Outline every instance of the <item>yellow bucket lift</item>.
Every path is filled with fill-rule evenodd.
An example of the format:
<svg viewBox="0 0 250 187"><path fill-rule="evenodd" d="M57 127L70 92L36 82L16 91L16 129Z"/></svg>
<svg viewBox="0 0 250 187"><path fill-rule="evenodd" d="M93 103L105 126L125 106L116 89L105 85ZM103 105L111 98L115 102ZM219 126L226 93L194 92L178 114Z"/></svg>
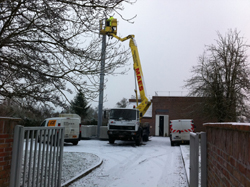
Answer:
<svg viewBox="0 0 250 187"><path fill-rule="evenodd" d="M107 20L105 20L105 24L103 24L103 20L100 20L100 33L101 35L105 35L112 36L112 34L115 34L116 36L117 32L117 19L115 18L113 18L111 22L111 25L110 23L107 18Z"/></svg>
<svg viewBox="0 0 250 187"><path fill-rule="evenodd" d="M130 39L130 41L129 45L131 49L132 54L134 63L134 70L136 74L138 86L140 94L141 99L141 103L138 105L137 89L135 89L136 98L137 102L137 108L140 112L142 114L141 118L142 118L148 109L150 107L151 103L146 96L145 91L145 85L143 76L142 69L140 61L139 54L135 40L135 36L133 35L128 35L127 37L121 38L116 35L117 33L117 19L113 18L110 25L108 18L106 21L105 19L105 27L102 20L100 22L100 34L102 35L106 35L114 37L122 42L127 40Z"/></svg>

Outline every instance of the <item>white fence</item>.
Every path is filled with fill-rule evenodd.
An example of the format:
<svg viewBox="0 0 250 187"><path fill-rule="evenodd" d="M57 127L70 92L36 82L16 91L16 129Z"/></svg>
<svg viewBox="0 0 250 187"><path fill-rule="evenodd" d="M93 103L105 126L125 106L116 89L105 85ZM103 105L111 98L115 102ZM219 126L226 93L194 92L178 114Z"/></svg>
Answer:
<svg viewBox="0 0 250 187"><path fill-rule="evenodd" d="M61 175L63 155L64 133L64 127L25 127L17 125L14 132L14 138L12 155L11 170L10 187L30 186L35 187L56 187L61 186ZM45 141L41 141L42 138Z"/></svg>

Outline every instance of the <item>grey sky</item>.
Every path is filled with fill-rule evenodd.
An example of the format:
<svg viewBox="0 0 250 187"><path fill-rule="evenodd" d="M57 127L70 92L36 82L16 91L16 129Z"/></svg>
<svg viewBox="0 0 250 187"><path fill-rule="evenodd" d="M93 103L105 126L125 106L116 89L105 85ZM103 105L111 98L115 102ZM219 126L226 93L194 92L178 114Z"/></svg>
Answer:
<svg viewBox="0 0 250 187"><path fill-rule="evenodd" d="M134 20L134 24L130 24L123 20L119 16L115 16L118 20L118 36L124 37L130 34L134 34L137 43L145 81L146 85L148 99L154 96L156 91L164 91L158 94L168 96L170 90L170 95L181 95L181 91L186 91L183 87L185 80L191 77L191 67L198 64L198 58L203 52L206 45L214 44L217 37L217 30L223 35L230 29L237 29L250 45L250 1L244 0L139 0L133 5L126 5L122 15L126 18L130 18L137 14L137 16ZM126 75L108 76L108 82L103 94L107 96L107 100L104 104L105 108L115 107L115 104L124 97L128 99L134 94L135 80L134 82L133 61L131 57L129 66L131 69ZM129 48L129 41L125 41L123 45ZM97 106L99 103L92 103L92 106ZM172 91L179 91L178 94Z"/></svg>

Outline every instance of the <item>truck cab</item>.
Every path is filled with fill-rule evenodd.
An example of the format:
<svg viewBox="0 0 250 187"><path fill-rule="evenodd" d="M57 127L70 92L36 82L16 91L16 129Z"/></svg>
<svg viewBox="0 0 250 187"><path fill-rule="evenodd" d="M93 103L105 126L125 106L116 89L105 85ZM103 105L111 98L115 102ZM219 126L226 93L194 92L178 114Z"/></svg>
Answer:
<svg viewBox="0 0 250 187"><path fill-rule="evenodd" d="M137 146L141 143L142 135L142 128L140 125L140 113L138 109L117 108L115 108L109 110L108 131L107 131L109 138L109 143L112 144L117 140L134 140Z"/></svg>

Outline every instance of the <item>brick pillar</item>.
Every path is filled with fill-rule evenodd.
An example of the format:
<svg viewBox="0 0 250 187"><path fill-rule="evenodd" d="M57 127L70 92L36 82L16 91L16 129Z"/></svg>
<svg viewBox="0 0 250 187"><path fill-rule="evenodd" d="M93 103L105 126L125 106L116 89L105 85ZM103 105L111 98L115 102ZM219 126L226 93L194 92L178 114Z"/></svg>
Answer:
<svg viewBox="0 0 250 187"><path fill-rule="evenodd" d="M18 123L21 119L5 117L0 117L0 187L5 187L9 186L10 181L11 163L12 153L12 149L14 134L14 128Z"/></svg>
<svg viewBox="0 0 250 187"><path fill-rule="evenodd" d="M207 175L208 187L227 186L239 186L250 187L250 127L250 123L229 123L217 123L205 124L207 135Z"/></svg>

